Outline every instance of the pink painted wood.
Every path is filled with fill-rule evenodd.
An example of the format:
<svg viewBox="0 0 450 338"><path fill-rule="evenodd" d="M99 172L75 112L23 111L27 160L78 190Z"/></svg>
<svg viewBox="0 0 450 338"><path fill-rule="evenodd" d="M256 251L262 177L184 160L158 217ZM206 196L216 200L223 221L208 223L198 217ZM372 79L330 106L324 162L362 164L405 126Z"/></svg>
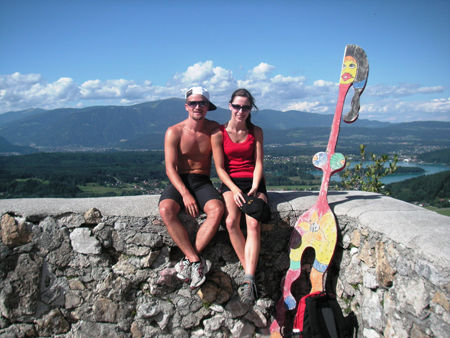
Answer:
<svg viewBox="0 0 450 338"><path fill-rule="evenodd" d="M348 90L356 80L360 80L355 88L355 95L352 101L352 109L347 116L350 116L346 122L354 122L358 116L359 106L359 98L365 87L368 71L368 65L365 53L361 48L355 45L346 45L343 68L341 72L338 98L326 152L320 152L314 155L313 164L322 171L322 182L317 202L303 214L299 218L292 232L290 243L290 266L282 282L282 296L276 306L276 317L271 326L271 337L281 336L281 327L284 323L286 310L294 310L297 303L291 292L291 287L294 281L298 279L301 273L301 261L304 251L308 248L313 248L315 252L315 259L311 270L310 277L312 287L310 292L324 291L324 275L333 257L337 239L337 227L335 217L328 204L327 195L331 175L345 167L345 157L339 153L334 153L338 138L343 107ZM356 62L361 58L360 65Z"/></svg>

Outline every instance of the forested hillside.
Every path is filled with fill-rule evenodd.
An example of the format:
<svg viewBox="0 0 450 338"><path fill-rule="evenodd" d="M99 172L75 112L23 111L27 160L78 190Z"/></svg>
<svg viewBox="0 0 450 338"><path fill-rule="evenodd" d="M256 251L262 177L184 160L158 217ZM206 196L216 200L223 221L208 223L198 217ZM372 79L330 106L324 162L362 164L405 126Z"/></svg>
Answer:
<svg viewBox="0 0 450 338"><path fill-rule="evenodd" d="M450 171L446 171L437 174L422 176L400 182L387 185L386 189L392 197L409 202L414 202L425 203L439 207L450 207Z"/></svg>
<svg viewBox="0 0 450 338"><path fill-rule="evenodd" d="M427 163L439 163L446 164L450 165L450 148L444 148L446 149L442 149L429 152L420 155L418 158L423 161Z"/></svg>
<svg viewBox="0 0 450 338"><path fill-rule="evenodd" d="M183 99L174 98L126 106L95 106L83 108L74 108L47 110L38 109L19 112L11 112L0 115L0 136L12 145L29 146L41 151L102 151L114 149L129 150L163 150L164 130L187 117ZM450 122L427 121L404 123L390 123L366 120L362 114L357 121L351 124L341 123L338 147L339 151L348 154L358 152L359 144L366 144L368 151L376 153L417 154L450 146ZM262 110L252 112L252 121L264 129L264 145L269 146L294 146L299 152L305 147L314 147L320 151L325 150L329 137L333 115L317 114L299 111ZM229 119L230 110L219 108L208 113L207 118L223 123Z"/></svg>
<svg viewBox="0 0 450 338"><path fill-rule="evenodd" d="M158 194L168 182L163 164L164 156L163 151L144 151L146 152L58 153L40 153L17 156L0 156L0 198L41 197L85 197L148 194ZM317 149L305 147L301 155L295 152L295 147L267 148L265 160L265 175L269 190L319 190L321 176L313 175L314 169L311 163L311 155ZM450 195L450 171L438 173L387 185L386 189L394 197L405 201L423 203L443 207L447 206ZM213 170L213 181L218 185L218 180Z"/></svg>

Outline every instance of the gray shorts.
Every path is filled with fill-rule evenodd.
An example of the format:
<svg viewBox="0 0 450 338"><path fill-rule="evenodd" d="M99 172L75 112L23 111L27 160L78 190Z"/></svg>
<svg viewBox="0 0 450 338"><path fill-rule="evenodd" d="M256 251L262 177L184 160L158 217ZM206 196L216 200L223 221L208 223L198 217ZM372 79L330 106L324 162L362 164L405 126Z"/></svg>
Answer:
<svg viewBox="0 0 450 338"><path fill-rule="evenodd" d="M187 188L196 200L199 206L203 211L204 206L209 200L214 199L222 200L221 196L218 192L213 186L209 176L200 174L181 174L180 176L183 182ZM184 205L183 200L181 195L175 187L170 183L166 188L165 188L160 197L159 203L163 200L167 199L171 199L175 201L184 209Z"/></svg>

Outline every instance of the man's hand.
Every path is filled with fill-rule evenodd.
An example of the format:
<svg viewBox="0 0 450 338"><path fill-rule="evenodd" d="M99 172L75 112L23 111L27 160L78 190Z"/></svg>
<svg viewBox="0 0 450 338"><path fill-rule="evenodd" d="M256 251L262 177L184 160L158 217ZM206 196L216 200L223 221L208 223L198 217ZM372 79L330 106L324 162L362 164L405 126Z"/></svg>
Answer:
<svg viewBox="0 0 450 338"><path fill-rule="evenodd" d="M196 217L199 215L199 209L196 202L195 198L189 193L186 193L183 197L183 201L185 208L186 212L190 215L195 218Z"/></svg>

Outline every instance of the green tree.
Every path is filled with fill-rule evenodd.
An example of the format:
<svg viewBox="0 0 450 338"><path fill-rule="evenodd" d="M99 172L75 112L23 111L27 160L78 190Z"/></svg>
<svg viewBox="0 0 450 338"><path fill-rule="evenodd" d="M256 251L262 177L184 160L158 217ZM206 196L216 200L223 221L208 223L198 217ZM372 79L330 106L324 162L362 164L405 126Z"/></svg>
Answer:
<svg viewBox="0 0 450 338"><path fill-rule="evenodd" d="M384 185L380 180L381 178L394 173L397 169L398 156L395 154L390 162L388 155L384 154L380 155L370 154L366 154L365 145L361 143L360 148L360 162L356 164L352 169L349 162L341 175L341 185L344 190L357 190L382 193L388 195L390 193L384 189ZM366 164L365 161L372 161L372 164Z"/></svg>

